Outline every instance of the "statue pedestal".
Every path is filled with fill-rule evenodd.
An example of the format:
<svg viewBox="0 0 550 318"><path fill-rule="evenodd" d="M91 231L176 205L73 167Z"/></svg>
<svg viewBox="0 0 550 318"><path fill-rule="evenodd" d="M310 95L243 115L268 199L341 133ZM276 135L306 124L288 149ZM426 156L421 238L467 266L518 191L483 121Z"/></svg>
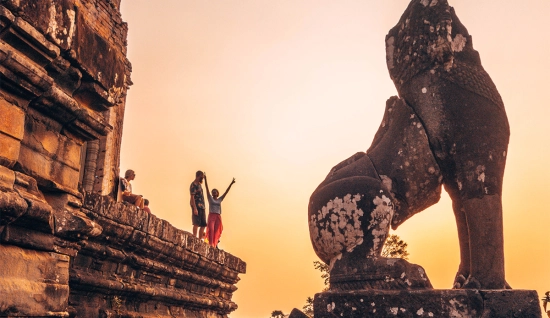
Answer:
<svg viewBox="0 0 550 318"><path fill-rule="evenodd" d="M316 294L314 301L314 318L333 317L452 317L541 317L541 309L537 292L533 290L479 290L467 289L441 290L430 289L426 290L368 290L337 292L331 291Z"/></svg>

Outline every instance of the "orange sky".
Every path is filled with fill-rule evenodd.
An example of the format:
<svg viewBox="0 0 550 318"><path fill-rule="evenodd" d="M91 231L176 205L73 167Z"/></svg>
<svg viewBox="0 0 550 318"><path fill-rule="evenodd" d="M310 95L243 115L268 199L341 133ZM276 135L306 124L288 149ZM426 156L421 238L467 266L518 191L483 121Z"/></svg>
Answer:
<svg viewBox="0 0 550 318"><path fill-rule="evenodd" d="M247 274L242 275L233 299L240 307L230 317L268 317L273 309L289 313L293 307L302 308L306 298L322 289L324 283L311 263L318 259L311 246L307 221L307 207L309 196L333 166L356 152L368 149L382 118L386 99L397 94L385 65L385 35L397 22L409 0L337 0L122 0L122 18L129 24L128 57L133 65L133 85L128 93L122 148L121 173L130 168L135 169L137 176L132 189L150 199L152 212L179 228L190 231L191 224L188 189L198 168L207 172L210 187L224 191L233 176L237 181L223 203L224 230L219 247L247 261ZM550 108L547 93L550 88L550 45L547 18L550 13L550 1L450 0L463 24L468 28L485 67L502 95L511 127L511 136L503 192L505 248L507 279L514 289L536 289L541 297L550 287L550 247L547 228L550 224L550 210L545 199L550 196ZM450 288L458 265L458 241L450 201L445 193L439 204L411 218L395 232L409 244L410 261L424 267L435 288Z"/></svg>

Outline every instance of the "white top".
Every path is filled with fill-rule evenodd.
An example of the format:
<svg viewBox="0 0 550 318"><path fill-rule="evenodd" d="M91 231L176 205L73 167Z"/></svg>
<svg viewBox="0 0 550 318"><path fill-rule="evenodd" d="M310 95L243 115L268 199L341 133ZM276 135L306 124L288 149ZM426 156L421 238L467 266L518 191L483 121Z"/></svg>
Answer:
<svg viewBox="0 0 550 318"><path fill-rule="evenodd" d="M221 195L223 196L219 197L216 199L213 198L209 192L207 196L208 197L209 207L209 213L221 214L221 203L223 200L225 196L226 195Z"/></svg>
<svg viewBox="0 0 550 318"><path fill-rule="evenodd" d="M124 178L122 178L121 181L121 191L123 192L128 191L126 192L132 193L132 187L130 182Z"/></svg>

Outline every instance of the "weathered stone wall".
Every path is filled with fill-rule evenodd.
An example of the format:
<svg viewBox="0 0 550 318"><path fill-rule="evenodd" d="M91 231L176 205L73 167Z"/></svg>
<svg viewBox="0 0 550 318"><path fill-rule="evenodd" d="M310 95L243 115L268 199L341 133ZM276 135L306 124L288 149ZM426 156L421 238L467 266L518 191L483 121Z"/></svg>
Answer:
<svg viewBox="0 0 550 318"><path fill-rule="evenodd" d="M85 238L101 233L101 229L81 211L84 175L101 184L99 192L106 194L112 192L118 172L119 152L126 90L130 84L130 64L126 58L125 42L127 27L122 21L116 4L103 0L0 0L0 257L6 266L0 266L0 283L3 292L0 298L0 314L25 316L66 315L68 311L69 279L69 260L76 256ZM103 149L96 149L107 159L87 158L81 153L89 143L98 144L104 140ZM86 161L93 162L93 169L84 169ZM109 170L110 175L96 173Z"/></svg>
<svg viewBox="0 0 550 318"><path fill-rule="evenodd" d="M245 264L237 258L196 240L188 233L175 229L168 223L131 206L115 203L113 199L118 180L121 142L126 92L130 85L131 66L126 57L127 25L122 21L119 10L120 0L0 0L0 316L38 317L47 316L68 317L154 316L223 317L237 307L231 300L239 274L245 272Z"/></svg>
<svg viewBox="0 0 550 318"><path fill-rule="evenodd" d="M77 190L82 175L92 177L89 190L108 194L113 192L118 174L118 165L126 91L131 83L130 77L131 67L126 57L126 43L127 25L122 21L118 8L119 3L105 0L66 0L62 1L44 0L25 1L5 0L0 2L1 40L0 45L1 110L10 116L3 116L3 121L12 122L25 123L24 131L12 131L4 122L0 130L11 151L0 152L0 158L11 168L17 163L16 169L37 179L41 187L68 192ZM92 140L101 145L93 158L86 158L94 163L92 171L82 171L81 152Z"/></svg>
<svg viewBox="0 0 550 318"><path fill-rule="evenodd" d="M238 258L202 242L189 233L177 229L167 222L134 206L123 203L115 203L111 198L87 194L83 210L102 230L101 234L82 242L82 248L72 262L69 275L71 292L68 303L75 308L78 317L96 317L117 313L125 316L184 317L223 317L238 307L231 300L233 292L237 289L235 285L239 280L238 274L246 272L246 264Z"/></svg>
<svg viewBox="0 0 550 318"><path fill-rule="evenodd" d="M0 296L0 316L115 317L225 317L238 306L231 300L241 273L246 273L246 263L225 251L214 248L199 240L191 234L173 227L170 223L127 203L117 203L111 197L94 194L86 194L79 218L55 218L55 235L40 231L46 225L37 223L35 232L29 224L12 223L3 227L2 240L0 247Z"/></svg>

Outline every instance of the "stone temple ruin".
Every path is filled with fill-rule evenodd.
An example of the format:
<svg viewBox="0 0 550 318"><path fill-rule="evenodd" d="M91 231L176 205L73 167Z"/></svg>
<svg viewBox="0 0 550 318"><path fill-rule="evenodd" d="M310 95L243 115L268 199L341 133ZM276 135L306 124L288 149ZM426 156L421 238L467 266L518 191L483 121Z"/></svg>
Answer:
<svg viewBox="0 0 550 318"><path fill-rule="evenodd" d="M314 317L541 317L536 291L512 290L505 280L502 214L502 184L509 137L509 128L503 102L493 82L482 66L478 52L474 50L471 37L446 0L412 0L399 21L386 37L387 67L400 96L388 99L383 121L368 151L358 153L335 166L311 196L308 215L311 240L317 255L330 266L330 290L316 295L314 302ZM451 197L458 230L461 258L452 290L434 290L424 269L405 260L381 257L382 248L391 227L395 229L413 215L438 202L443 184Z"/></svg>
<svg viewBox="0 0 550 318"><path fill-rule="evenodd" d="M246 272L246 264L237 257L198 241L193 235L175 228L168 223L135 207L114 201L118 182L120 152L126 93L130 85L131 64L126 57L127 24L122 21L119 9L121 0L0 0L0 316L41 317L225 317L238 307L231 299L240 275Z"/></svg>

